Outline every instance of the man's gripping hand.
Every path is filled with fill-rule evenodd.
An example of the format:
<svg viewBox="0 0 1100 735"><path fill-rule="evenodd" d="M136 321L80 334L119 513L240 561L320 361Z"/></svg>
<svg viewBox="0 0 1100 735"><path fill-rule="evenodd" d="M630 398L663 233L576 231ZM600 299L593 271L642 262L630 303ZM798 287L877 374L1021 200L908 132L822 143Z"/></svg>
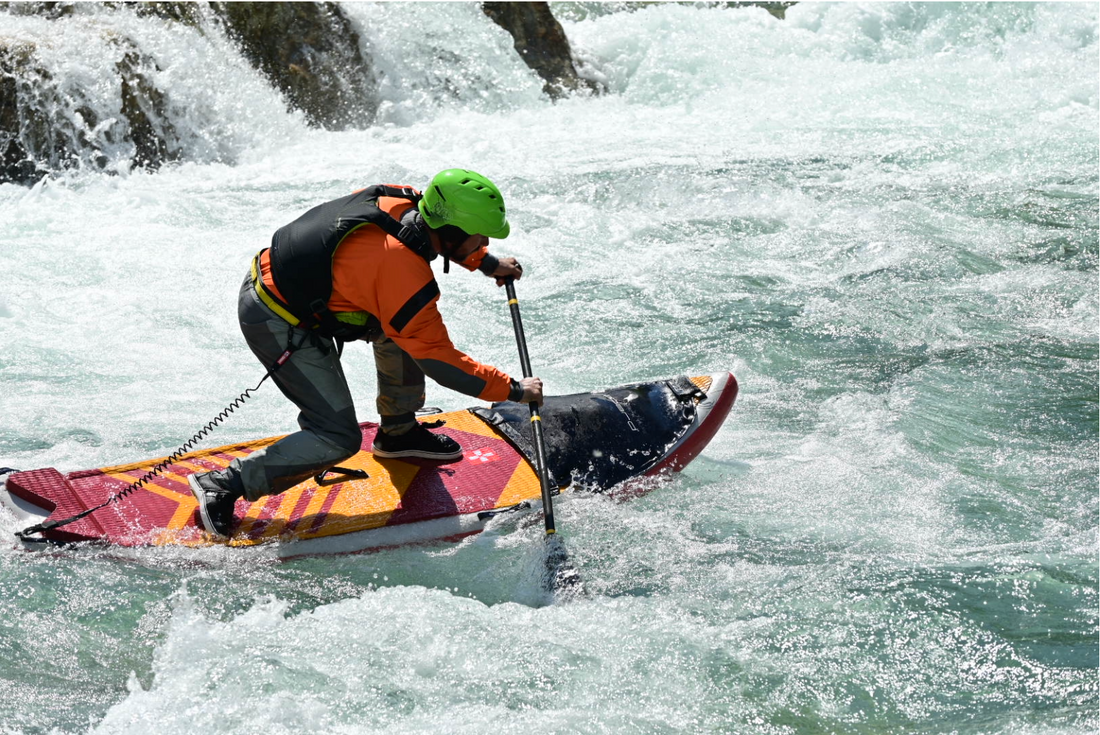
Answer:
<svg viewBox="0 0 1100 735"><path fill-rule="evenodd" d="M522 403L533 403L540 405L543 399L543 385L541 379L536 377L524 378L519 381L523 391Z"/></svg>
<svg viewBox="0 0 1100 735"><path fill-rule="evenodd" d="M518 280L522 277L523 268L514 257L506 257L500 259L495 270L486 275L495 278L498 287L505 285L506 279L511 278Z"/></svg>

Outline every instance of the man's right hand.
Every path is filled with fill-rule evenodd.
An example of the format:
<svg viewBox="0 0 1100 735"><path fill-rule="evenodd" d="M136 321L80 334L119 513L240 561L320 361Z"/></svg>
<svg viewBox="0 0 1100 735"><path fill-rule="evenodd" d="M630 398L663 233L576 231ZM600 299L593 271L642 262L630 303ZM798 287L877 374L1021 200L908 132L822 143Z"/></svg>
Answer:
<svg viewBox="0 0 1100 735"><path fill-rule="evenodd" d="M537 377L532 377L528 378L524 378L519 381L524 391L521 403L533 403L540 405L543 399L543 385L541 379Z"/></svg>

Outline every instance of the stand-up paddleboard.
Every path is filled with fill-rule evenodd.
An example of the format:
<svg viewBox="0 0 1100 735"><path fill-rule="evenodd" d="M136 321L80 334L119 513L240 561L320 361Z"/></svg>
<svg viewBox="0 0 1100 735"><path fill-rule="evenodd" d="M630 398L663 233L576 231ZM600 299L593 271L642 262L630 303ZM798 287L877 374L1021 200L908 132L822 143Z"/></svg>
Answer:
<svg viewBox="0 0 1100 735"><path fill-rule="evenodd" d="M362 451L339 466L367 473L365 478L336 474L302 483L285 492L253 503L240 499L235 506L236 524L228 546L247 546L278 541L281 556L345 553L403 544L456 538L480 532L494 515L515 509L540 506L540 483L533 466L529 413L524 404L507 402L431 416L445 424L435 431L453 437L463 448L463 458L453 462L375 458L370 451L378 425L362 423ZM733 374L721 374L644 383L598 392L546 398L541 411L553 483L564 489L645 491L641 478L683 468L709 443L729 412L738 392ZM206 545L214 542L197 524L197 505L186 480L191 473L219 469L280 439L276 437L184 454L137 490L76 522L43 532L43 538L57 543L94 542L125 546ZM154 460L63 474L52 468L6 474L0 491L0 502L25 526L76 516L126 489L164 460ZM23 542L30 548L43 548L43 543Z"/></svg>

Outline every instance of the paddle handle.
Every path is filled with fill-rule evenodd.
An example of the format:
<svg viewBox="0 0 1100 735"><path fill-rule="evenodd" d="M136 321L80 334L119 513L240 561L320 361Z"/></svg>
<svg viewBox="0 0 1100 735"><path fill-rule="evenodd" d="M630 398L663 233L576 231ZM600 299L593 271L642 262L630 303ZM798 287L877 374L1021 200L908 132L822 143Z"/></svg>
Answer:
<svg viewBox="0 0 1100 735"><path fill-rule="evenodd" d="M556 533L552 503L552 490L546 455L545 442L539 407L534 403L530 403L531 422L534 438L535 462L541 488L546 534ZM509 306L519 353L523 378L534 377L528 352L513 279L509 278L505 283Z"/></svg>

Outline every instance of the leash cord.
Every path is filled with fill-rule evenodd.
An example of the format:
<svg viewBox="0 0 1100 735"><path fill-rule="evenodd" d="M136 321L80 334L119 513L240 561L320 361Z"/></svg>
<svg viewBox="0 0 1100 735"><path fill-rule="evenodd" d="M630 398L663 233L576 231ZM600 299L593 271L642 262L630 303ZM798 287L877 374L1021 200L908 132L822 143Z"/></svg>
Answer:
<svg viewBox="0 0 1100 735"><path fill-rule="evenodd" d="M68 518L44 522L15 533L16 537L25 542L38 543L47 543L50 539L31 536L76 522L107 506L126 498L154 479L188 452L257 392L264 382L289 359L292 353L301 347L308 335L305 331L302 338L297 345L293 345L293 330L292 330L286 349L255 386L245 390L228 404L225 408L171 454L148 470L144 475L124 489L111 496L101 504Z"/></svg>

